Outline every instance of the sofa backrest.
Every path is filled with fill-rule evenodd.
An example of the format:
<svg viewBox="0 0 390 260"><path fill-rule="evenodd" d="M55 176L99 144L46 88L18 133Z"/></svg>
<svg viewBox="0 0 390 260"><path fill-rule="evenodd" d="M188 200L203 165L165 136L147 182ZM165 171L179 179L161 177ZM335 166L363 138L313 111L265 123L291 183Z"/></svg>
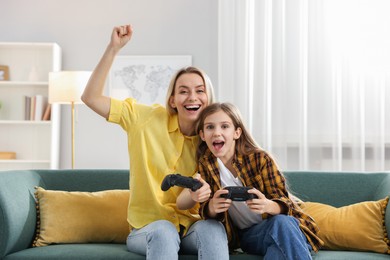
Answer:
<svg viewBox="0 0 390 260"><path fill-rule="evenodd" d="M390 195L390 172L345 172L303 171L287 171L283 173L286 177L288 186L293 194L305 201L319 202L338 207L356 203L361 201L378 200Z"/></svg>
<svg viewBox="0 0 390 260"><path fill-rule="evenodd" d="M129 170L122 170L112 169L108 170L96 169L78 169L76 170L41 170L35 171L41 176L42 182L42 187L46 189L72 191L87 191L91 192L112 189L129 189Z"/></svg>

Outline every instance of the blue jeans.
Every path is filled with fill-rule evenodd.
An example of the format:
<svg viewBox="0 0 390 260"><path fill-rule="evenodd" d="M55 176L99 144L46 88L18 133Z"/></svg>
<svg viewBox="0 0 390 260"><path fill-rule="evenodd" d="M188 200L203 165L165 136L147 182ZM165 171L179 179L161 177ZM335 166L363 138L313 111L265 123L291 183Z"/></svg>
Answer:
<svg viewBox="0 0 390 260"><path fill-rule="evenodd" d="M140 229L133 229L127 239L127 247L129 251L143 255L148 259L155 260L169 260L178 259L179 252L185 254L191 254L198 255L198 259L222 260L229 259L229 254L227 238L225 230L222 224L215 220L201 220L194 223L189 229L185 236L181 238L175 227L171 222L164 220L155 221Z"/></svg>
<svg viewBox="0 0 390 260"><path fill-rule="evenodd" d="M263 255L265 260L279 260L286 259L290 260L295 259L297 260L312 259L310 251L312 249L305 236L299 227L299 221L293 217L285 215L276 215L268 219L263 220L262 222L244 230L239 231L240 242L242 250L248 253Z"/></svg>

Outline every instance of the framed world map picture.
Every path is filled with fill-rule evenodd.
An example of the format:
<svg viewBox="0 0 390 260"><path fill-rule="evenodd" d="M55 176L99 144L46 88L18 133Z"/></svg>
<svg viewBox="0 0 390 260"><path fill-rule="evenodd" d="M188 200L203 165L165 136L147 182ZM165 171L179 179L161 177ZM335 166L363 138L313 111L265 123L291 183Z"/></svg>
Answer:
<svg viewBox="0 0 390 260"><path fill-rule="evenodd" d="M189 54L182 56L117 56L111 68L109 75L109 88L111 97L124 100L129 97L132 97L136 99L138 103L148 104L149 105L157 103L165 105L165 99L167 90L172 76L181 68L192 65L192 58Z"/></svg>

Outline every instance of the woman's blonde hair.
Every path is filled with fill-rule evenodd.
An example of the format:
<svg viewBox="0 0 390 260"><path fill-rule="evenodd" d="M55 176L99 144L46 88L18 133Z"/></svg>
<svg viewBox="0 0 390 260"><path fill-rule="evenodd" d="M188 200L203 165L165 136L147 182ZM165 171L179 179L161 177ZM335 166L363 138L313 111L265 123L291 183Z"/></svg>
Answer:
<svg viewBox="0 0 390 260"><path fill-rule="evenodd" d="M203 82L205 86L206 92L208 99L208 104L212 104L214 101L214 91L213 86L210 79L206 73L202 70L198 68L194 67L190 66L192 67L187 67L183 68L176 72L176 73L172 78L170 82L166 97L166 108L169 114L172 115L177 114L177 110L176 109L171 107L170 104L170 98L174 95L175 91L176 82L179 77L184 74L196 74L200 76L203 80Z"/></svg>
<svg viewBox="0 0 390 260"><path fill-rule="evenodd" d="M219 111L225 112L231 119L233 123L235 129L240 128L242 132L240 137L236 141L236 151L244 155L247 155L251 153L263 150L260 147L246 128L244 123L240 112L237 107L230 103L213 103L206 107L200 114L197 122L196 129L196 133L199 134L201 130L204 131L204 122L207 117ZM197 154L197 158L200 159L204 154L207 148L207 144L203 141L198 145Z"/></svg>

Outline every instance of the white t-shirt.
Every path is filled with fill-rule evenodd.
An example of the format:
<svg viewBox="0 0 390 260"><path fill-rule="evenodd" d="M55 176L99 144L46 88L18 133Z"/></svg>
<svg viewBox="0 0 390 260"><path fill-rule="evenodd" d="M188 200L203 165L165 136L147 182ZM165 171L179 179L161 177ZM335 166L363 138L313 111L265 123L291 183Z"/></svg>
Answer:
<svg viewBox="0 0 390 260"><path fill-rule="evenodd" d="M248 228L255 224L262 222L262 216L259 214L257 214L250 210L245 202L237 201L233 201L228 211L231 218L234 223L239 229L243 229ZM231 186L243 186L241 181L237 176L236 178L218 157L217 159L220 171L220 179L222 187Z"/></svg>

